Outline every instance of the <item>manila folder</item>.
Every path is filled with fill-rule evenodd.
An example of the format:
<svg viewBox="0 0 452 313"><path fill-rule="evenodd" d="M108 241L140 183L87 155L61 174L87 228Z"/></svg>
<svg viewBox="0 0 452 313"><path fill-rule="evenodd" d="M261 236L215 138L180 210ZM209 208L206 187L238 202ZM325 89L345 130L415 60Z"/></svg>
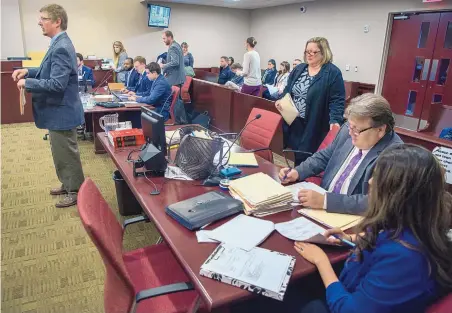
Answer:
<svg viewBox="0 0 452 313"><path fill-rule="evenodd" d="M296 118L299 114L298 110L297 110L289 93L287 93L280 101L281 108L280 113L288 125L291 125L292 123Z"/></svg>

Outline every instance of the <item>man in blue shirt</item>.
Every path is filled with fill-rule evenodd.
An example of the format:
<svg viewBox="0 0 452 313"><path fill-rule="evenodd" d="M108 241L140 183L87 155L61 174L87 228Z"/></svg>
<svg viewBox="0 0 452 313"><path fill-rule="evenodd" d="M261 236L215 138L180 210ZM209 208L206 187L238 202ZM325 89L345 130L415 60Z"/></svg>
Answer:
<svg viewBox="0 0 452 313"><path fill-rule="evenodd" d="M139 78L134 91L127 89L128 91L128 95L133 96L147 96L149 93L152 86L152 82L146 77L146 70L145 72L146 64L146 60L145 58L141 56L137 56L134 60L134 65L135 69L139 74Z"/></svg>
<svg viewBox="0 0 452 313"><path fill-rule="evenodd" d="M145 71L148 79L153 82L150 90L149 95L138 98L135 96L131 96L129 100L151 105L155 107L156 112L163 116L165 121L167 121L170 115L169 111L172 101L172 91L171 87L168 82L165 78L161 73L161 69L159 64L155 62L151 62L151 63L147 65Z"/></svg>
<svg viewBox="0 0 452 313"><path fill-rule="evenodd" d="M125 83L125 88L130 91L135 91L135 89L140 77L140 75L135 69L133 65L133 63L134 63L132 58L127 58L124 63L122 67L126 70Z"/></svg>
<svg viewBox="0 0 452 313"><path fill-rule="evenodd" d="M229 66L228 61L229 61L227 56L222 56L220 60L220 72L218 80L218 84L224 85L228 81L232 79L235 75L231 70Z"/></svg>
<svg viewBox="0 0 452 313"><path fill-rule="evenodd" d="M78 74L78 78L80 84L81 81L84 85L85 80L88 83L86 84L92 86L96 83L95 82L92 69L84 65L83 58L82 54L78 53L76 53L77 60L77 64L78 70L77 68Z"/></svg>

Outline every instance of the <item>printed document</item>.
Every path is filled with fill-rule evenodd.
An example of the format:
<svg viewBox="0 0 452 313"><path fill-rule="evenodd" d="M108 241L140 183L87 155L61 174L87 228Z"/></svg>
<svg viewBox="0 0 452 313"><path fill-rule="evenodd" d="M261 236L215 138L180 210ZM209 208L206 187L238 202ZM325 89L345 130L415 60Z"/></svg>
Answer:
<svg viewBox="0 0 452 313"><path fill-rule="evenodd" d="M304 241L309 239L319 234L323 234L325 231L325 229L303 217L298 218L287 222L275 224L275 229L283 236L292 240L299 241Z"/></svg>
<svg viewBox="0 0 452 313"><path fill-rule="evenodd" d="M318 192L323 195L326 193L326 190L315 184L310 182L301 182L292 185L286 186L291 192L292 193L294 202L296 202L295 205L299 205L298 192L302 189L312 190Z"/></svg>

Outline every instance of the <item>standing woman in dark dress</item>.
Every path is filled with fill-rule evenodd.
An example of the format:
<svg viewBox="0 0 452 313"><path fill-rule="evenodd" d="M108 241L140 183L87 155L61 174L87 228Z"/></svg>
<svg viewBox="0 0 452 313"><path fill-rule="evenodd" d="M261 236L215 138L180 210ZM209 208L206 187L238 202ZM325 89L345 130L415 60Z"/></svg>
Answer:
<svg viewBox="0 0 452 313"><path fill-rule="evenodd" d="M340 69L332 64L333 56L326 38L320 37L314 37L307 41L304 56L305 63L301 64L294 68L289 77L287 85L281 97L288 93L292 96L293 101L299 112L299 115L290 126L287 123L283 122L284 147L313 153L317 150L326 135L333 125L339 125L343 123L343 119L345 99L345 90L344 83ZM295 165L299 164L306 159L309 155L295 153ZM276 101L275 105L278 110L281 110L280 101Z"/></svg>

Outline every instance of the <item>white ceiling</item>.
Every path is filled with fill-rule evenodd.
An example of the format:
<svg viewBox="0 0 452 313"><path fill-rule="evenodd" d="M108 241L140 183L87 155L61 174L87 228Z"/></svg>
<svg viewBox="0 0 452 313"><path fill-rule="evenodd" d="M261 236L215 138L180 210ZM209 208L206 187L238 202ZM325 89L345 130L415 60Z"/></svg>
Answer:
<svg viewBox="0 0 452 313"><path fill-rule="evenodd" d="M237 0L190 0L156 0L156 2L178 3L191 4L212 6L227 7L231 8L244 9L253 9L291 4L296 3L311 2L317 0ZM152 3L152 0L147 0L148 3Z"/></svg>

